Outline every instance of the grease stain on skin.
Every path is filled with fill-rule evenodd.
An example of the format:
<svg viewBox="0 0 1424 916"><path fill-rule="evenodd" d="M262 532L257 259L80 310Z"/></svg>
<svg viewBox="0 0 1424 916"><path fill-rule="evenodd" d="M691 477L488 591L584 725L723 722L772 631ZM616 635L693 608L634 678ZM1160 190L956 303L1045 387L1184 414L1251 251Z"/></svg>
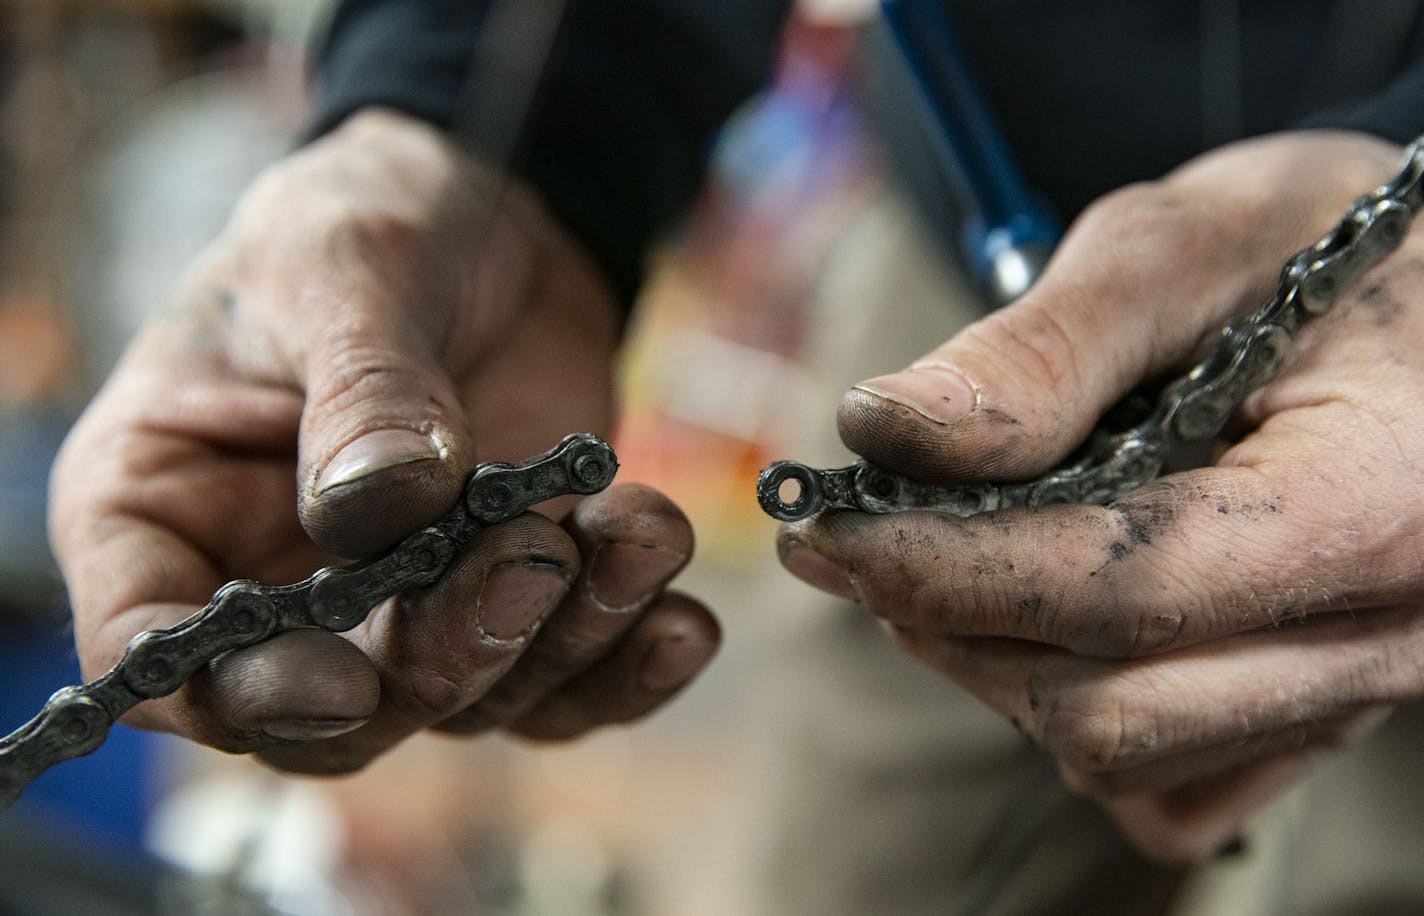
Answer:
<svg viewBox="0 0 1424 916"><path fill-rule="evenodd" d="M1106 506L1112 516L1115 530L1105 543L1106 558L1100 566L1088 572L1089 579L1095 577L1111 564L1126 559L1140 547L1150 545L1158 537L1176 525L1181 504L1198 499L1196 494L1184 491L1178 484L1158 481Z"/></svg>
<svg viewBox="0 0 1424 916"><path fill-rule="evenodd" d="M1148 546L1178 525L1181 510L1206 502L1217 516L1248 519L1280 514L1282 497L1278 494L1266 499L1240 499L1235 493L1172 481L1158 481L1108 505L1118 530L1104 543L1107 557L1101 566L1088 573L1089 577L1095 576L1111 563L1124 560L1142 546Z"/></svg>
<svg viewBox="0 0 1424 916"><path fill-rule="evenodd" d="M1121 500L1109 505L1108 509L1116 516L1120 534L1106 545L1110 562L1123 560L1141 546L1152 545L1154 537L1159 536L1174 525L1178 516L1177 503L1181 500L1170 488L1156 487L1163 495L1159 496L1152 494L1145 498L1141 497L1141 490L1135 500Z"/></svg>
<svg viewBox="0 0 1424 916"><path fill-rule="evenodd" d="M1023 426L1022 421L1018 418L999 409L995 408L981 408L976 412L977 416L988 422L1000 425L1015 426Z"/></svg>
<svg viewBox="0 0 1424 916"><path fill-rule="evenodd" d="M1368 309L1371 322L1377 329L1388 329L1396 323L1403 310L1403 305L1390 289L1387 281L1381 280L1372 283L1362 291L1359 297L1359 304Z"/></svg>

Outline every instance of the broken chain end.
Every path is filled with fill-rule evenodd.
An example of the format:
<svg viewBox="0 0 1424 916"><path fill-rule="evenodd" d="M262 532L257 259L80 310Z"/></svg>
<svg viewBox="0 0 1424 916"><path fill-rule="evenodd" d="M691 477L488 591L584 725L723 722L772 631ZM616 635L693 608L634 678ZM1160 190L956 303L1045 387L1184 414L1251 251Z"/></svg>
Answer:
<svg viewBox="0 0 1424 916"><path fill-rule="evenodd" d="M817 471L801 463L782 459L770 465L760 473L757 485L758 502L767 514L781 521L798 521L809 517L819 511L824 506L824 494ZM783 498L783 490L789 484L797 488L794 498L788 499Z"/></svg>

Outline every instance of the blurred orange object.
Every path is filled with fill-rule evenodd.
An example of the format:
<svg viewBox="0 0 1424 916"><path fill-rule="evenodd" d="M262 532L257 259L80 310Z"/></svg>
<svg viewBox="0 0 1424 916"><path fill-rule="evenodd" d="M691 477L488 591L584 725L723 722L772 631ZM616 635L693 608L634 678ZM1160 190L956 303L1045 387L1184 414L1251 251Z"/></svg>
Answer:
<svg viewBox="0 0 1424 916"><path fill-rule="evenodd" d="M22 299L0 299L0 405L16 407L36 404L58 397L74 380L77 363L76 345L71 329L54 308L44 303Z"/></svg>

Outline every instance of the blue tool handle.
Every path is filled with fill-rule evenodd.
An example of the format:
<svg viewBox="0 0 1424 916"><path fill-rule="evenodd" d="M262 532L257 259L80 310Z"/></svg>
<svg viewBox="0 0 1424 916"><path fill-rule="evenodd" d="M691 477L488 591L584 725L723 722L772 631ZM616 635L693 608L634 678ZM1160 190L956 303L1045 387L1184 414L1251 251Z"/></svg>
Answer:
<svg viewBox="0 0 1424 916"><path fill-rule="evenodd" d="M941 0L880 0L883 16L912 76L929 117L930 137L946 168L959 176L976 212L965 225L964 242L967 257L980 282L1005 302L1028 287L1062 234L1061 224L1049 208L1028 189L967 65ZM1011 273L1027 271L1029 276L1002 277L1006 269Z"/></svg>

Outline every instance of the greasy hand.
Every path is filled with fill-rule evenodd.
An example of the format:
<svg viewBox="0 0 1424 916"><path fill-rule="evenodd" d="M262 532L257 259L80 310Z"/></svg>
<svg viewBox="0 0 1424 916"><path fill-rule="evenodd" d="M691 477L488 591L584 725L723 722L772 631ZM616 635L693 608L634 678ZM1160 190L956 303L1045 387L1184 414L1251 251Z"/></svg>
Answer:
<svg viewBox="0 0 1424 916"><path fill-rule="evenodd" d="M1213 465L1167 476L1105 507L1065 506L1007 511L966 519L920 512L876 517L838 511L783 530L780 545L786 566L815 586L864 602L908 652L936 667L1011 720L1055 758L1068 787L1098 800L1145 853L1168 861L1200 857L1230 839L1256 810L1291 784L1309 756L1367 732L1391 706L1424 693L1424 387L1424 229L1417 221L1404 246L1298 335L1283 375L1251 396ZM1393 176L1400 150L1359 135L1301 133L1234 145L1189 163L1163 180L1110 194L1077 221L1039 284L1016 305L973 325L905 371L867 381L847 394L838 417L846 444L876 462L920 478L947 482L1029 479L1059 464L1108 407L1136 384L1185 369L1203 336L1266 300L1285 258L1325 234L1354 198Z"/></svg>
<svg viewBox="0 0 1424 916"><path fill-rule="evenodd" d="M477 461L517 461L549 448L570 432L607 430L611 409L610 358L616 338L616 308L598 273L527 193L475 164L433 131L399 115L370 111L268 171L242 199L227 231L192 273L175 308L149 322L72 433L55 467L51 513L52 540L71 592L80 659L91 679L118 660L132 635L186 618L225 581L244 577L275 585L297 581L318 567L378 551L443 514L459 498L464 478ZM501 726L534 737L557 738L646 714L693 676L716 649L717 625L703 607L664 588L691 553L687 520L664 497L643 487L617 487L580 503L560 525L534 512L480 533L437 585L387 601L349 635L300 630L215 661L172 697L141 705L124 720L237 752L256 751L278 768L311 772L350 771L420 728L473 732Z"/></svg>

